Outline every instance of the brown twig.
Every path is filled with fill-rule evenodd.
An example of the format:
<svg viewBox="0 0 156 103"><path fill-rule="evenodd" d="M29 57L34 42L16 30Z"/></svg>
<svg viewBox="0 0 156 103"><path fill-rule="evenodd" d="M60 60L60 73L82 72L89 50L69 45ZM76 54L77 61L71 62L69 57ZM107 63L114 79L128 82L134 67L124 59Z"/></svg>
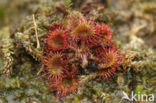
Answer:
<svg viewBox="0 0 156 103"><path fill-rule="evenodd" d="M37 26L35 19L34 13L33 15L33 19L34 25L35 33L37 44L37 48L40 48L40 45L38 37Z"/></svg>

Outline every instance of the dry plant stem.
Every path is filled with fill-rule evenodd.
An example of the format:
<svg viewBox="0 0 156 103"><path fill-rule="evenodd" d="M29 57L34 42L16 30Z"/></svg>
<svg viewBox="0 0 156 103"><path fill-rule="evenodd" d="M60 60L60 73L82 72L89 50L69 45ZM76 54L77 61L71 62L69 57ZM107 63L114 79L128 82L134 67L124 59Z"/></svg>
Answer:
<svg viewBox="0 0 156 103"><path fill-rule="evenodd" d="M35 33L37 44L37 48L40 48L40 45L38 37L37 26L35 19L34 13L33 15L33 19L34 25Z"/></svg>
<svg viewBox="0 0 156 103"><path fill-rule="evenodd" d="M44 70L43 65L41 68L37 73L37 75L40 75L43 70Z"/></svg>

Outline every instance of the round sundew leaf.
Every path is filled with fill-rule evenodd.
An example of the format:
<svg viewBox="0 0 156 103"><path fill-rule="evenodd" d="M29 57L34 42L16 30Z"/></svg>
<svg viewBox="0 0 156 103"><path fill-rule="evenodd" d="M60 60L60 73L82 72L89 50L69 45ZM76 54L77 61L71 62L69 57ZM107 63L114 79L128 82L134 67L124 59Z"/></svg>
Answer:
<svg viewBox="0 0 156 103"><path fill-rule="evenodd" d="M99 66L100 69L111 67L113 64L114 66L114 64L116 61L116 54L109 52L111 53L106 53L106 55L104 57L104 63Z"/></svg>
<svg viewBox="0 0 156 103"><path fill-rule="evenodd" d="M86 24L79 24L73 31L73 36L76 37L82 37L82 36L86 37L94 34L94 32L90 25Z"/></svg>

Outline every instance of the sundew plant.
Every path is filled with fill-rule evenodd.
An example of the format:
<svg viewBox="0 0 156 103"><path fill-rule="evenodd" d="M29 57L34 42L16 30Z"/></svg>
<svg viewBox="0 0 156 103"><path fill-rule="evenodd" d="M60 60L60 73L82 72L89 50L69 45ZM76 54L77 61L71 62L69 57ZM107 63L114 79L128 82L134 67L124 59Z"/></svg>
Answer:
<svg viewBox="0 0 156 103"><path fill-rule="evenodd" d="M85 74L85 71L89 71L90 73L94 72L97 73L99 78L105 80L110 80L114 75L123 62L124 56L120 51L118 47L112 38L112 33L109 28L107 24L95 22L96 21L91 20L84 16L79 12L75 11L71 11L66 18L67 22L54 22L49 25L49 32L45 35L44 44L44 48L45 54L42 58L42 62L43 68L44 71L43 76L48 83L48 86L51 87L58 97L66 96L68 94L74 92L75 94L77 90L78 90L80 78L79 77L83 74Z"/></svg>

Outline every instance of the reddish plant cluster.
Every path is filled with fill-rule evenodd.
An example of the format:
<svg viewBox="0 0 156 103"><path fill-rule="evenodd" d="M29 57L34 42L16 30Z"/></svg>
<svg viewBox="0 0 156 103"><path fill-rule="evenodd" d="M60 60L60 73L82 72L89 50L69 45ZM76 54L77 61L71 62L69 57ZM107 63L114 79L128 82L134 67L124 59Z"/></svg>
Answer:
<svg viewBox="0 0 156 103"><path fill-rule="evenodd" d="M100 78L107 80L111 78L115 73L117 69L122 63L124 56L119 52L119 48L117 47L115 43L112 39L112 33L109 28L106 24L95 23L95 22L84 17L81 13L77 12L73 12L68 16L67 21L67 23L57 22L52 23L49 27L49 31L45 38L45 55L42 60L42 63L44 67L44 75L48 81L50 87L52 87L57 93L57 95L61 96L65 96L66 94L77 90L79 82L79 76L83 73L79 71L83 71L87 70L91 72L96 72L98 73Z"/></svg>

